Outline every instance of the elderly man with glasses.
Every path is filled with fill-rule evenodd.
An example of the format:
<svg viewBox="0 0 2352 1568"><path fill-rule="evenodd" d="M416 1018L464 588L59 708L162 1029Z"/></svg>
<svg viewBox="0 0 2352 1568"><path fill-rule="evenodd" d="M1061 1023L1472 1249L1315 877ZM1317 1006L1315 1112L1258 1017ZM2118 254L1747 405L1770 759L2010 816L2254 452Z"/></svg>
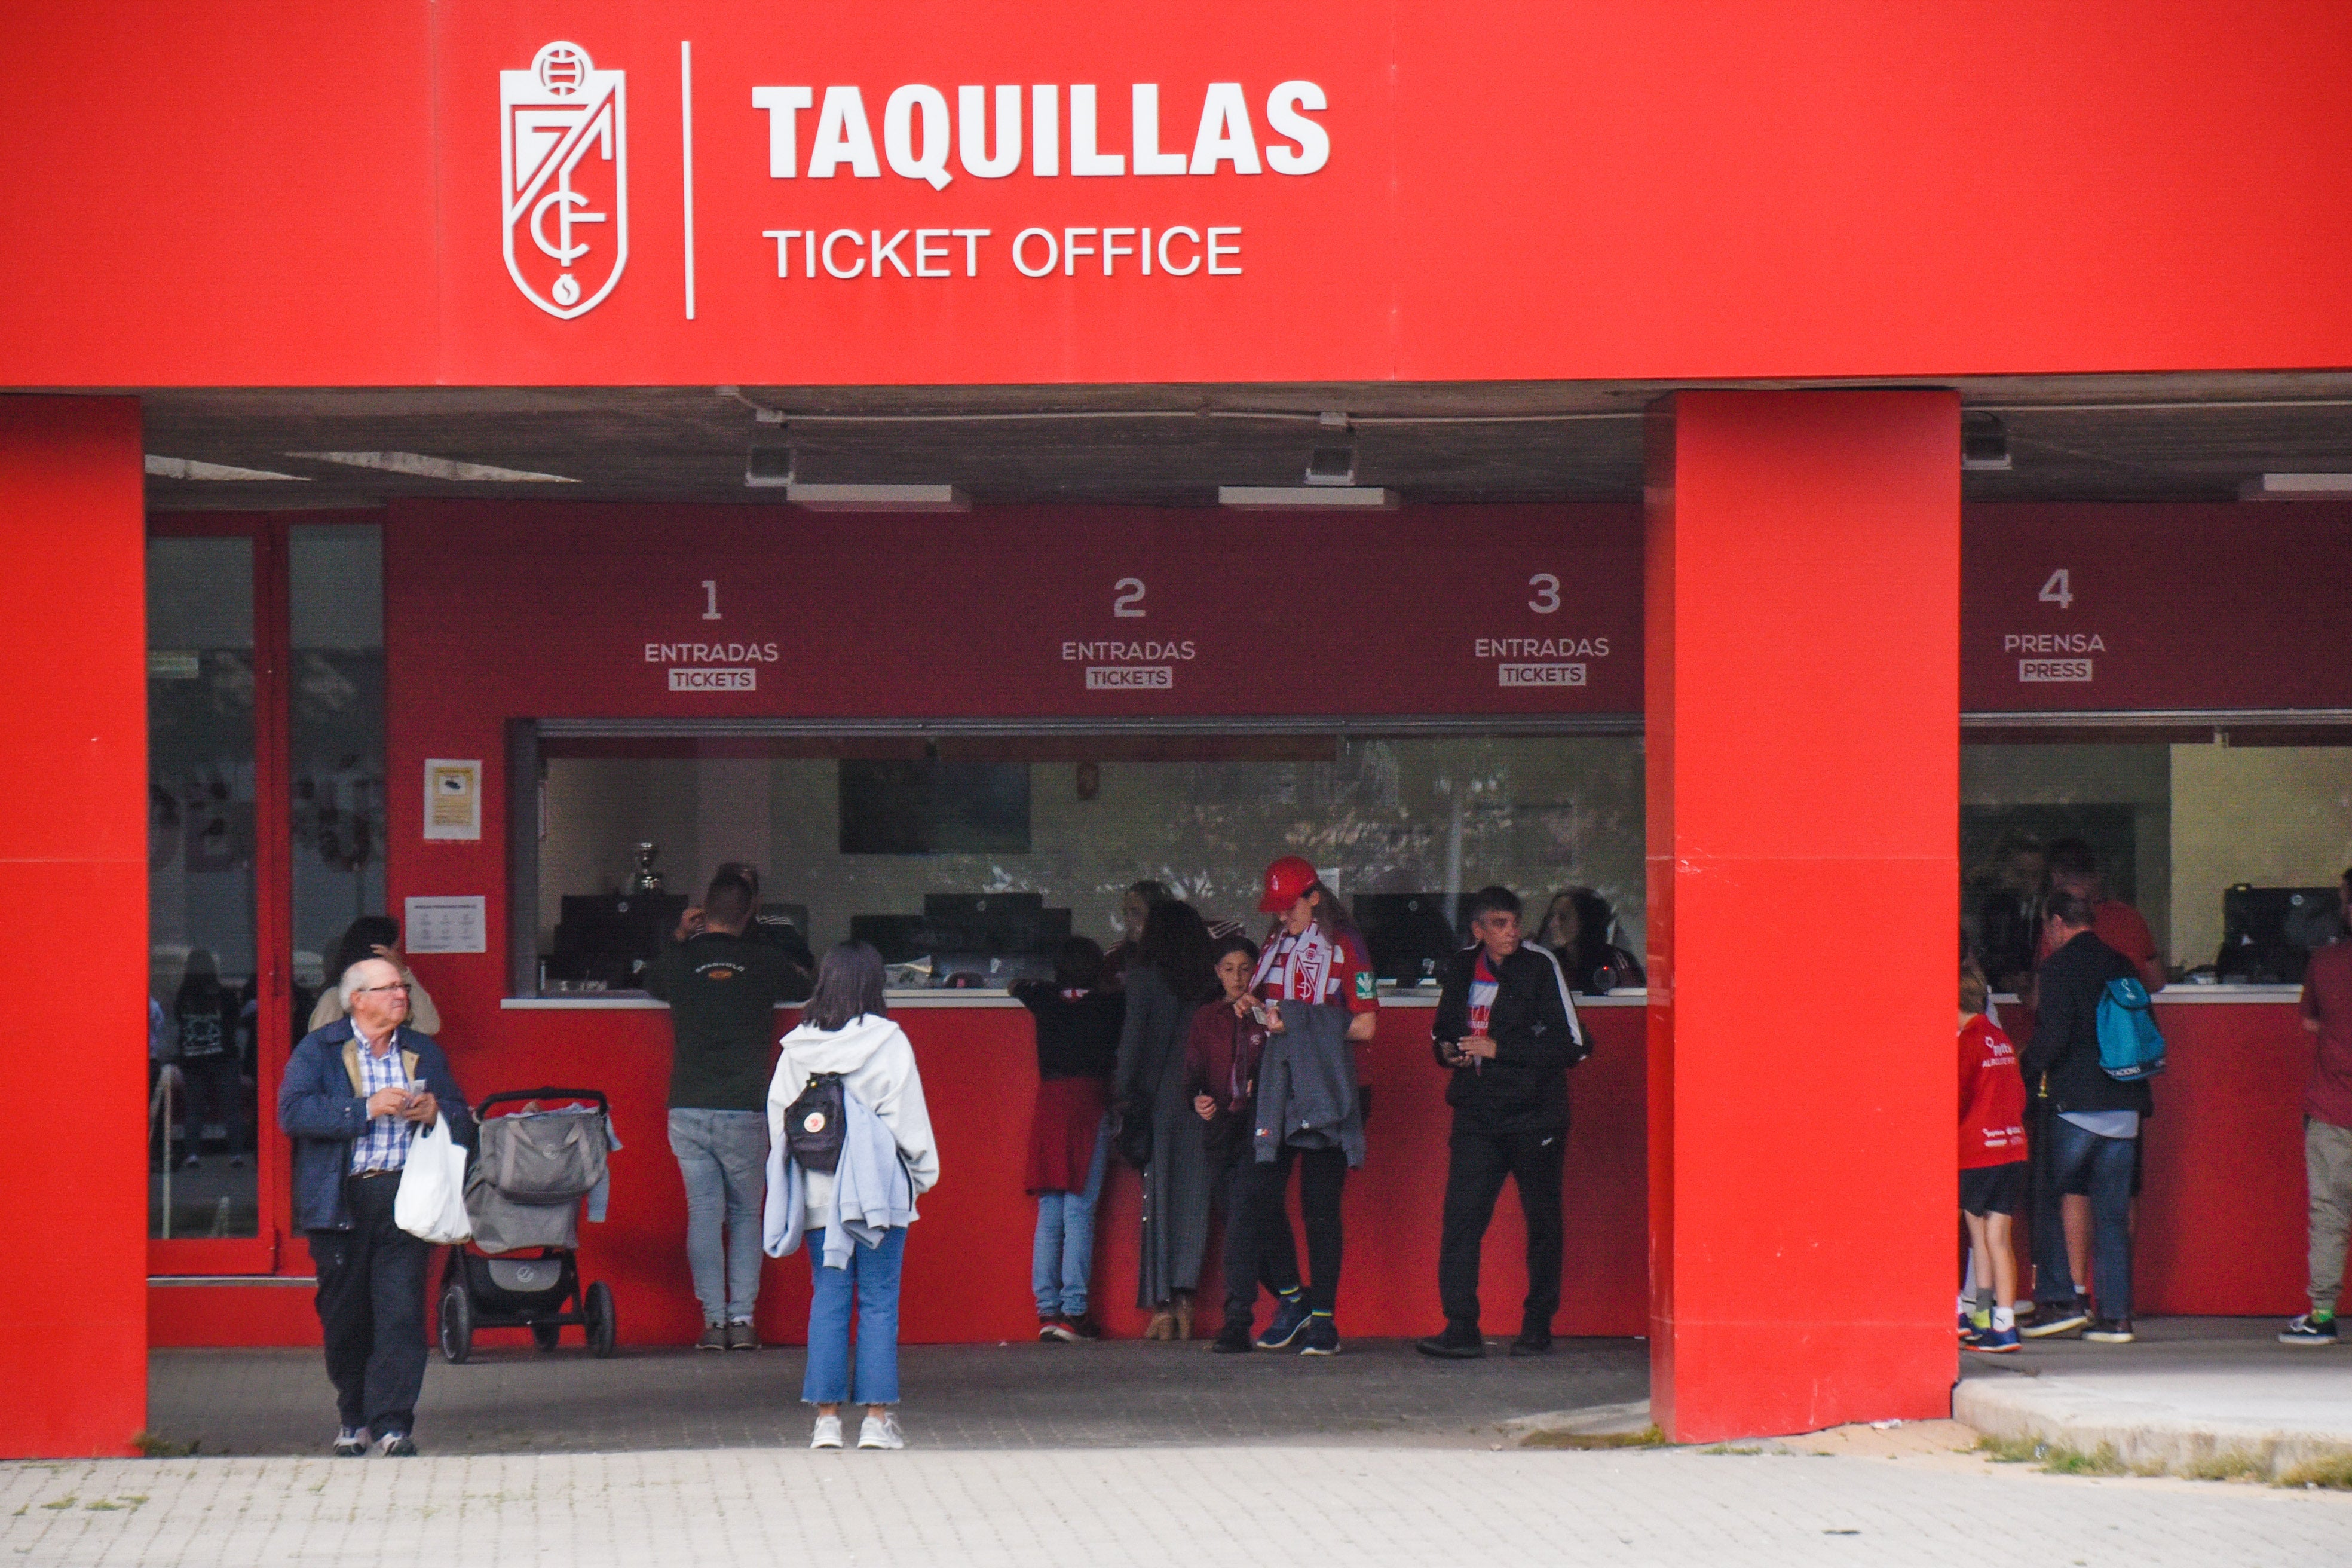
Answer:
<svg viewBox="0 0 2352 1568"><path fill-rule="evenodd" d="M297 1046L283 1079L278 1104L280 1126L295 1141L293 1207L313 1258L328 1372L337 1393L341 1426L331 1451L344 1457L415 1455L414 1415L427 1358L424 1308L428 1247L394 1224L394 1205L411 1137L446 1115L453 1137L470 1146L474 1131L465 1100L435 1039L405 1027L410 988L396 965L379 958L353 963L339 979L345 1016L312 1032Z"/></svg>

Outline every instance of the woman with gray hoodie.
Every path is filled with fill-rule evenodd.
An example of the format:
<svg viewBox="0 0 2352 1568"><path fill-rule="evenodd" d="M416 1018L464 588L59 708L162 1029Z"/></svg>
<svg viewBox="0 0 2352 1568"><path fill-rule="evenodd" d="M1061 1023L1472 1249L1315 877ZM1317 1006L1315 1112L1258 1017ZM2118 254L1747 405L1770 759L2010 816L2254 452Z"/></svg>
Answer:
<svg viewBox="0 0 2352 1568"><path fill-rule="evenodd" d="M808 1242L814 1282L803 1400L817 1408L812 1448L842 1448L841 1405L853 1394L850 1343L853 1309L857 1321L854 1397L866 1408L858 1445L863 1449L901 1449L906 1442L892 1408L899 1400L897 1357L900 1276L908 1225L916 1218L915 1199L938 1181L939 1160L911 1043L887 1016L882 963L875 949L862 942L842 942L825 952L800 1025L784 1037L767 1100L772 1148L764 1229L767 1252L779 1258ZM844 1135L834 1171L806 1169L791 1156L787 1115L813 1079L826 1075L840 1078Z"/></svg>

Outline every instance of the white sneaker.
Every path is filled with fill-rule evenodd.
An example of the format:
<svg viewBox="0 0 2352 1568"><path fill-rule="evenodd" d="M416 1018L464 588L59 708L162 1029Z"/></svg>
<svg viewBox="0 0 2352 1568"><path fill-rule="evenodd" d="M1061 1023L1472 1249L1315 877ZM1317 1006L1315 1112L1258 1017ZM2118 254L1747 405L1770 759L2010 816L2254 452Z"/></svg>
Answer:
<svg viewBox="0 0 2352 1568"><path fill-rule="evenodd" d="M814 1450L840 1450L844 1445L842 1422L838 1415L820 1415L815 1419L810 1447Z"/></svg>
<svg viewBox="0 0 2352 1568"><path fill-rule="evenodd" d="M906 1447L905 1437L893 1412L887 1410L879 1415L869 1414L861 1425L859 1449L887 1450L902 1449Z"/></svg>

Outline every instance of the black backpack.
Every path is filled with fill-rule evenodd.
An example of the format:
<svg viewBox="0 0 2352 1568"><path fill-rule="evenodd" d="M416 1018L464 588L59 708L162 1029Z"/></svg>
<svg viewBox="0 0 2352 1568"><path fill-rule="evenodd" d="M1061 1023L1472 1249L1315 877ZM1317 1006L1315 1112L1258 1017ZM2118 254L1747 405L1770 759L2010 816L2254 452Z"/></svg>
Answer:
<svg viewBox="0 0 2352 1568"><path fill-rule="evenodd" d="M785 1141L790 1156L808 1171L830 1173L835 1172L845 1136L845 1092L841 1073L813 1075L799 1096L786 1110L784 1118Z"/></svg>

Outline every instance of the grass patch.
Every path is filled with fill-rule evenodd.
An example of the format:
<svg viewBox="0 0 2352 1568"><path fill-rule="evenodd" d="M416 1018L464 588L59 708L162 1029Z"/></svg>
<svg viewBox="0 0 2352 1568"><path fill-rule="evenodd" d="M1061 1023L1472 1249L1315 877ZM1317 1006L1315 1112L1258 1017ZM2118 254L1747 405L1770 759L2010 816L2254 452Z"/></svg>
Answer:
<svg viewBox="0 0 2352 1568"><path fill-rule="evenodd" d="M2277 1478L2275 1484L2284 1487L2340 1489L2352 1489L2352 1455L2338 1455L2294 1466Z"/></svg>
<svg viewBox="0 0 2352 1568"><path fill-rule="evenodd" d="M61 1510L70 1509L75 1506L79 1500L77 1496L69 1494L62 1499L44 1503L38 1506L49 1510Z"/></svg>
<svg viewBox="0 0 2352 1568"><path fill-rule="evenodd" d="M1654 1425L1638 1431L1627 1433L1580 1433L1553 1430L1540 1430L1529 1434L1517 1445L1522 1447L1569 1450L1611 1450L1664 1447L1666 1439L1661 1429Z"/></svg>
<svg viewBox="0 0 2352 1568"><path fill-rule="evenodd" d="M1715 1445L1699 1450L1702 1454L1711 1456L1752 1457L1765 1454L1767 1450L1761 1447L1752 1446L1735 1446L1727 1443Z"/></svg>
<svg viewBox="0 0 2352 1568"><path fill-rule="evenodd" d="M2269 1479L2269 1464L2262 1457L2245 1450L2229 1450L2194 1461L2182 1473L2189 1479L2214 1481L2231 1481Z"/></svg>
<svg viewBox="0 0 2352 1568"><path fill-rule="evenodd" d="M190 1456L195 1453L200 1446L200 1440L182 1442L148 1431L142 1431L130 1438L130 1446L142 1457L150 1458L166 1458Z"/></svg>
<svg viewBox="0 0 2352 1568"><path fill-rule="evenodd" d="M2120 1476L2129 1472L2111 1445L2103 1443L2095 1451L2089 1453L2063 1446L2049 1447L2044 1456L2041 1469L2049 1474L2086 1476Z"/></svg>
<svg viewBox="0 0 2352 1568"><path fill-rule="evenodd" d="M1975 1449L1996 1463L2026 1463L2041 1459L2046 1453L2046 1447L2037 1439L1998 1436L1988 1435L1979 1437Z"/></svg>

